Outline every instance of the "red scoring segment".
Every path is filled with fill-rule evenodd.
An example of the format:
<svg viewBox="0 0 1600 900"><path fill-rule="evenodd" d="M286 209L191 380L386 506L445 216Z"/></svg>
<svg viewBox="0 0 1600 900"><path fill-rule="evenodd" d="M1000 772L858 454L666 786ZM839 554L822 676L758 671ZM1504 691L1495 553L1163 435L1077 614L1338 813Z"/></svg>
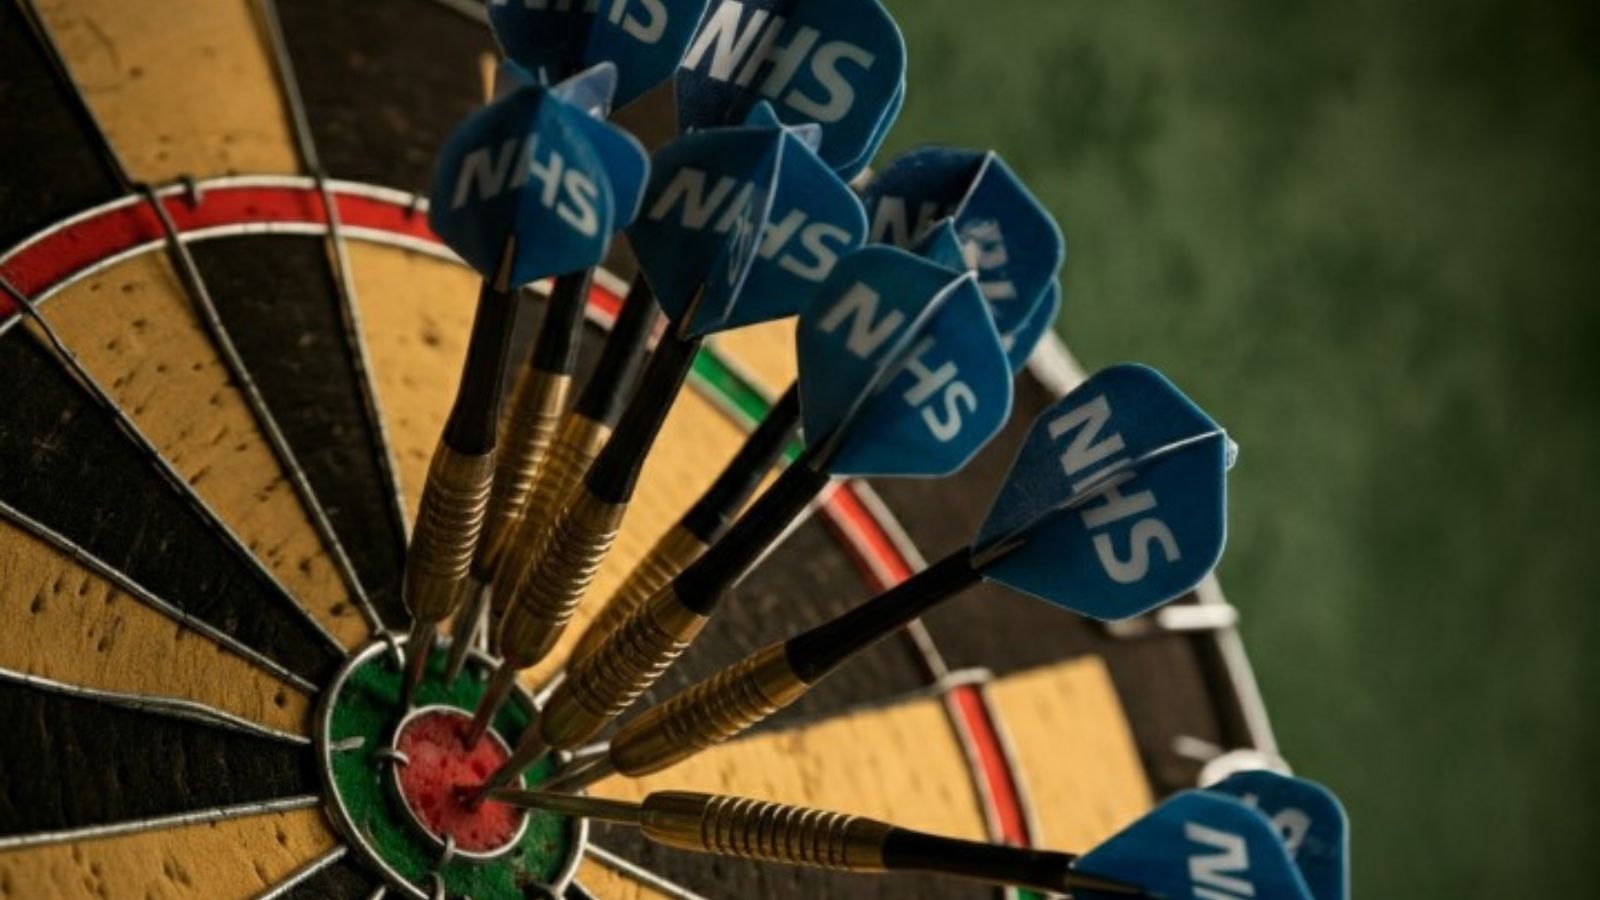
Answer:
<svg viewBox="0 0 1600 900"><path fill-rule="evenodd" d="M402 797L415 816L441 841L453 836L457 849L471 853L491 853L506 847L518 834L525 812L491 800L472 809L460 801L457 788L477 787L506 760L508 753L498 740L481 740L473 750L466 749L463 739L471 717L455 710L425 711L411 718L397 737L396 746L409 760L397 772Z"/></svg>

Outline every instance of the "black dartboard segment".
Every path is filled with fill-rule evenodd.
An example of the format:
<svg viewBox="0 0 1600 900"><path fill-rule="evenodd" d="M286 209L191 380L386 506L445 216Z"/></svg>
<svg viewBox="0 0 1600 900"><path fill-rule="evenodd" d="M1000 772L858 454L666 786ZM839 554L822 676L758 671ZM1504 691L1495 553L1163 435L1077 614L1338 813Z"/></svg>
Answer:
<svg viewBox="0 0 1600 900"><path fill-rule="evenodd" d="M69 94L50 65L45 52L11 0L0 3L0 110L4 110L4 127L0 129L0 252L61 217L117 197L121 193L115 176L94 149L96 139L74 107Z"/></svg>
<svg viewBox="0 0 1600 900"><path fill-rule="evenodd" d="M483 54L497 54L488 29L442 3L423 0L278 0L277 6L324 170L331 176L424 192L431 180L433 155L456 124L481 106L484 90L479 63Z"/></svg>
<svg viewBox="0 0 1600 900"><path fill-rule="evenodd" d="M0 799L0 838L82 828L313 795L321 788L311 748L195 721L125 708L97 700L61 694L9 681L0 681L0 738L0 755L8 773Z"/></svg>
<svg viewBox="0 0 1600 900"><path fill-rule="evenodd" d="M293 604L241 556L162 475L51 353L18 325L0 338L0 468L0 499L67 538L152 593L316 684L331 676L339 661L339 652Z"/></svg>
<svg viewBox="0 0 1600 900"><path fill-rule="evenodd" d="M331 279L316 276L326 265L326 244L321 238L277 236L204 241L190 247L227 331L378 613L390 628L404 629L407 619L398 590L405 549L392 495L394 488L377 461L378 439L366 416L360 383L345 338L338 297Z"/></svg>

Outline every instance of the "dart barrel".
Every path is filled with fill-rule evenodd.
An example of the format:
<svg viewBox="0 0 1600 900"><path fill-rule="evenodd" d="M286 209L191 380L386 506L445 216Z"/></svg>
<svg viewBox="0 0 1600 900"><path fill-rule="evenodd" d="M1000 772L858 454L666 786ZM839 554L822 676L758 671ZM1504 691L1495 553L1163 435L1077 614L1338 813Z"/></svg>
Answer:
<svg viewBox="0 0 1600 900"><path fill-rule="evenodd" d="M572 381L570 376L523 368L503 425L491 499L483 537L484 551L479 554L477 575L484 583L492 579L494 568L516 531L516 526L525 515L537 481L560 424Z"/></svg>
<svg viewBox="0 0 1600 900"><path fill-rule="evenodd" d="M455 606L460 586L469 574L491 495L495 454L463 455L441 442L430 464L427 483L415 526L406 570L405 597L413 615L418 621L437 622L447 617Z"/></svg>
<svg viewBox="0 0 1600 900"><path fill-rule="evenodd" d="M549 529L564 502L581 483L584 475L610 436L610 428L605 424L575 413L568 413L562 421L526 499L521 516L499 559L493 606L497 622L502 617L511 600L515 579L532 568L542 556Z"/></svg>
<svg viewBox="0 0 1600 900"><path fill-rule="evenodd" d="M670 585L633 612L586 657L573 663L567 677L548 700L541 728L546 739L555 747L574 748L596 736L612 718L624 711L679 658L706 625L708 618L685 606Z"/></svg>
<svg viewBox="0 0 1600 900"><path fill-rule="evenodd" d="M544 658L554 648L616 537L626 510L626 504L607 503L585 490L577 490L543 544L542 552L511 595L500 633L500 646L508 662L528 666Z"/></svg>
<svg viewBox="0 0 1600 900"><path fill-rule="evenodd" d="M610 757L619 772L635 777L657 772L741 733L799 699L808 687L793 671L787 661L784 643L774 644L632 720L611 740Z"/></svg>
<svg viewBox="0 0 1600 900"><path fill-rule="evenodd" d="M632 569L623 583L598 611L573 650L571 658L576 661L586 657L634 612L705 552L707 545L680 522L675 524L662 535L638 564Z"/></svg>

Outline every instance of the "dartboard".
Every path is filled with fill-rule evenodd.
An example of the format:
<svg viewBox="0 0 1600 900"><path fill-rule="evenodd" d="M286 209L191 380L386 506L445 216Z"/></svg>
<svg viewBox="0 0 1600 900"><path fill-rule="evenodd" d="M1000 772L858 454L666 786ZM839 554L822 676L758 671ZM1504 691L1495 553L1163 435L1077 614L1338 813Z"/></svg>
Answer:
<svg viewBox="0 0 1600 900"><path fill-rule="evenodd" d="M507 888L459 857L444 866L340 767L364 757L359 711L343 706L385 668L409 622L398 595L408 531L461 368L478 280L432 233L420 195L444 135L482 102L495 51L481 8L466 0L7 0L0 8L0 403L0 898L461 897L979 897L987 888L926 877L870 878L694 856L650 845L628 829L547 822L520 864L530 876ZM976 588L867 654L761 728L653 777L602 780L591 793L627 800L661 788L726 792L861 813L944 834L1081 851L1239 752L1276 752L1235 633L1235 613L1211 582L1153 616L1107 629L994 587ZM665 698L774 640L838 614L970 538L1032 417L1079 377L1064 348L1047 340L1017 384L1014 423L955 479L840 483L744 582L692 652L643 701ZM666 424L623 532L592 590L607 594L703 489L795 375L792 323L734 331L707 344ZM621 260L593 287L581 366L591 365L632 274ZM521 677L531 703L562 668L560 651ZM525 349L536 320L513 337Z"/></svg>

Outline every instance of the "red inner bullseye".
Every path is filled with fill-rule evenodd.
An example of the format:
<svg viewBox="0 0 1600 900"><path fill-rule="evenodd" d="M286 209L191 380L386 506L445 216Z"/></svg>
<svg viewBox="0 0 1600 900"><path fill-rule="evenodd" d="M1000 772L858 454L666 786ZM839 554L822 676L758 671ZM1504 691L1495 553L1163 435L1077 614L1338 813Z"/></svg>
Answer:
<svg viewBox="0 0 1600 900"><path fill-rule="evenodd" d="M489 853L503 848L515 838L525 816L522 810L489 800L473 809L460 802L457 787L477 787L509 756L499 742L487 737L469 751L462 740L471 720L463 713L443 710L422 712L410 719L397 737L396 746L409 760L397 772L402 797L414 814L440 841L453 836L458 850L474 853Z"/></svg>

